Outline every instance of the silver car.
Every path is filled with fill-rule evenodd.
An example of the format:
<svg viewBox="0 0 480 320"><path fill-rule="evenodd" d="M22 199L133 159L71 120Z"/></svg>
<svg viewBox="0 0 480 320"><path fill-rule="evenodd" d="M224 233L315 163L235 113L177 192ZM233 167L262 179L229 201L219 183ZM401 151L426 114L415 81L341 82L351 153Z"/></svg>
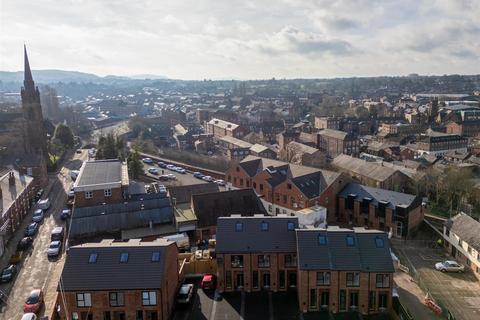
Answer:
<svg viewBox="0 0 480 320"><path fill-rule="evenodd" d="M460 264L455 261L451 260L446 260L448 261L439 262L435 264L435 269L436 269L443 272L463 272L464 270L464 266Z"/></svg>
<svg viewBox="0 0 480 320"><path fill-rule="evenodd" d="M60 253L61 248L62 244L61 241L52 241L47 251L48 258L49 257L57 257Z"/></svg>

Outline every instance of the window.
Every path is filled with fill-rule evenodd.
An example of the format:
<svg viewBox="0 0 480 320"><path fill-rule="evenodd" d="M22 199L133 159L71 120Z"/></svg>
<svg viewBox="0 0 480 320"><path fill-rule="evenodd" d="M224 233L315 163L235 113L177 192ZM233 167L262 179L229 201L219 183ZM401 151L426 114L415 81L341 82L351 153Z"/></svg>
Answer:
<svg viewBox="0 0 480 320"><path fill-rule="evenodd" d="M226 271L225 280L226 284L226 288L232 288L232 276L231 271Z"/></svg>
<svg viewBox="0 0 480 320"><path fill-rule="evenodd" d="M153 252L152 255L151 261L154 262L159 262L160 260L160 252Z"/></svg>
<svg viewBox="0 0 480 320"><path fill-rule="evenodd" d="M359 286L360 274L357 272L353 272L355 273L347 273L346 276L346 286L348 287L352 287Z"/></svg>
<svg viewBox="0 0 480 320"><path fill-rule="evenodd" d="M355 244L354 237L352 235L348 235L347 234L346 239L347 246L355 246Z"/></svg>
<svg viewBox="0 0 480 320"><path fill-rule="evenodd" d="M389 288L390 286L390 275L388 274L377 274L376 277L376 287L379 288Z"/></svg>
<svg viewBox="0 0 480 320"><path fill-rule="evenodd" d="M268 211L271 212L272 212L272 205L268 205Z"/></svg>
<svg viewBox="0 0 480 320"><path fill-rule="evenodd" d="M110 189L104 189L104 195L105 197L109 197L112 196L112 190Z"/></svg>
<svg viewBox="0 0 480 320"><path fill-rule="evenodd" d="M268 231L269 227L268 222L262 221L261 224L261 231Z"/></svg>
<svg viewBox="0 0 480 320"><path fill-rule="evenodd" d="M146 311L146 320L158 320L158 315L157 311Z"/></svg>
<svg viewBox="0 0 480 320"><path fill-rule="evenodd" d="M235 225L235 231L238 232L242 232L243 230L243 223L239 222L238 221Z"/></svg>
<svg viewBox="0 0 480 320"><path fill-rule="evenodd" d="M109 295L110 306L115 307L120 306L124 306L124 296L123 292L110 292Z"/></svg>
<svg viewBox="0 0 480 320"><path fill-rule="evenodd" d="M124 252L125 253L121 253L120 258L120 262L123 263L127 263L128 261L129 254Z"/></svg>
<svg viewBox="0 0 480 320"><path fill-rule="evenodd" d="M243 256L241 255L233 255L231 258L231 267L234 268L242 268L243 266Z"/></svg>
<svg viewBox="0 0 480 320"><path fill-rule="evenodd" d="M263 184L259 184L260 191L263 191L264 187L263 189Z"/></svg>
<svg viewBox="0 0 480 320"><path fill-rule="evenodd" d="M153 306L157 304L156 299L156 292L154 291L145 291L143 292L142 293L142 305L147 306Z"/></svg>
<svg viewBox="0 0 480 320"><path fill-rule="evenodd" d="M382 238L378 237L375 238L375 243L377 248L383 248L384 246L384 240Z"/></svg>
<svg viewBox="0 0 480 320"><path fill-rule="evenodd" d="M252 276L252 284L253 288L258 288L259 286L259 284L258 271L253 271Z"/></svg>
<svg viewBox="0 0 480 320"><path fill-rule="evenodd" d="M85 191L85 197L86 199L90 199L93 198L93 192L91 191Z"/></svg>
<svg viewBox="0 0 480 320"><path fill-rule="evenodd" d="M295 267L297 266L297 262L296 255L294 254L288 254L284 256L285 267Z"/></svg>
<svg viewBox="0 0 480 320"><path fill-rule="evenodd" d="M253 188L256 189L256 182L253 182Z"/></svg>
<svg viewBox="0 0 480 320"><path fill-rule="evenodd" d="M78 293L76 294L77 306L80 307L90 307L92 306L91 301L91 294L89 293Z"/></svg>
<svg viewBox="0 0 480 320"><path fill-rule="evenodd" d="M320 234L318 237L318 241L319 245L326 245L327 242L327 238L325 234Z"/></svg>
<svg viewBox="0 0 480 320"><path fill-rule="evenodd" d="M329 285L330 285L330 272L317 272L316 278L316 283L318 286Z"/></svg>
<svg viewBox="0 0 480 320"><path fill-rule="evenodd" d="M291 221L287 222L287 230L290 231L294 231L295 227L295 226L294 222L289 222Z"/></svg>
<svg viewBox="0 0 480 320"><path fill-rule="evenodd" d="M450 231L447 227L445 232L447 237L451 236L450 235Z"/></svg>
<svg viewBox="0 0 480 320"><path fill-rule="evenodd" d="M287 195L283 195L283 203L286 204L288 200L288 199Z"/></svg>
<svg viewBox="0 0 480 320"><path fill-rule="evenodd" d="M259 255L258 258L258 267L262 268L269 267L270 267L270 256L268 255Z"/></svg>
<svg viewBox="0 0 480 320"><path fill-rule="evenodd" d="M98 257L97 253L91 253L89 256L88 264L89 263L96 263L97 259L97 255Z"/></svg>
<svg viewBox="0 0 480 320"><path fill-rule="evenodd" d="M310 307L313 308L317 308L317 294L316 289L310 289Z"/></svg>
<svg viewBox="0 0 480 320"><path fill-rule="evenodd" d="M136 316L136 320L141 320L145 319L143 317L143 311L141 310L137 310Z"/></svg>
<svg viewBox="0 0 480 320"><path fill-rule="evenodd" d="M292 184L288 183L287 184L287 189L292 189Z"/></svg>

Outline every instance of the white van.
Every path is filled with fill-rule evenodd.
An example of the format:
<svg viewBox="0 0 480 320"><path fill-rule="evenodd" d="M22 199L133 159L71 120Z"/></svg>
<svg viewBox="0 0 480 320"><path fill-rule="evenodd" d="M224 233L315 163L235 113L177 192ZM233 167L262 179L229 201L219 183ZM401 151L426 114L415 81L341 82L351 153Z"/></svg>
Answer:
<svg viewBox="0 0 480 320"><path fill-rule="evenodd" d="M44 211L49 209L50 206L50 202L48 198L38 201L38 208L44 210Z"/></svg>

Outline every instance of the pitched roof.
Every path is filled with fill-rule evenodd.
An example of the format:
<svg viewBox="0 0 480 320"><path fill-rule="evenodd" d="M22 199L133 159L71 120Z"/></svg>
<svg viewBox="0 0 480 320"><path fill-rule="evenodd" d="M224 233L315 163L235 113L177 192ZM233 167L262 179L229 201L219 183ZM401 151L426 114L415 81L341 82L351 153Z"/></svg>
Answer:
<svg viewBox="0 0 480 320"><path fill-rule="evenodd" d="M291 149L290 148L296 152L305 154L313 154L319 151L319 149L309 146L305 144L294 141L292 141L288 143L286 147L287 149Z"/></svg>
<svg viewBox="0 0 480 320"><path fill-rule="evenodd" d="M343 131L331 129L324 129L319 132L319 135L324 136L330 137L343 140L348 136L348 133Z"/></svg>
<svg viewBox="0 0 480 320"><path fill-rule="evenodd" d="M190 203L192 195L207 193L219 192L219 188L217 184L213 183L206 183L202 184L198 184L178 186L167 187L168 192L171 199L175 199L177 204L184 203Z"/></svg>
<svg viewBox="0 0 480 320"><path fill-rule="evenodd" d="M476 220L464 213L460 213L450 219L446 222L446 226L462 240L479 252L480 252L480 223Z"/></svg>
<svg viewBox="0 0 480 320"><path fill-rule="evenodd" d="M298 228L298 218L294 217L277 215L279 216L241 217L237 216L223 217L218 218L216 238L217 242L216 247L216 253L255 252L296 252L296 236L294 230L288 231L288 222L294 222L294 228ZM262 222L268 223L268 231L262 231L261 227ZM242 223L242 231L237 232L235 227L237 223Z"/></svg>
<svg viewBox="0 0 480 320"><path fill-rule="evenodd" d="M128 173L126 173L126 165L116 159L109 159L111 160L106 160L84 161L74 185L76 191L85 187L113 184L128 184Z"/></svg>
<svg viewBox="0 0 480 320"><path fill-rule="evenodd" d="M257 144L255 144L250 147L250 151L257 153L259 153L265 151L269 149L268 147L261 144L255 143Z"/></svg>
<svg viewBox="0 0 480 320"><path fill-rule="evenodd" d="M375 162L371 162L367 161L344 154L341 154L334 158L332 164L338 168L354 173L358 175L364 176L377 181L384 181L390 178L394 174L399 171L398 169L385 166L381 164Z"/></svg>
<svg viewBox="0 0 480 320"><path fill-rule="evenodd" d="M105 240L99 243L89 243L70 247L62 274L62 289L66 291L91 290L156 289L161 287L167 263L177 263L166 260L167 248L176 244L161 238L151 242L141 242L138 238L127 242L115 242L111 240ZM153 252L158 252L160 256L158 262L151 261ZM121 253L128 253L127 262L120 262ZM90 254L96 254L96 262L89 264Z"/></svg>
<svg viewBox="0 0 480 320"><path fill-rule="evenodd" d="M13 170L9 170L6 172L2 172L2 176L0 178L0 187L1 191L0 200L0 215L3 216L5 212L7 212L18 197L20 197L27 187L33 182L33 178L29 176L25 175L20 175L18 171ZM14 184L10 184L9 176L13 174ZM0 226L0 228L3 227L5 226ZM9 222L7 218L6 221Z"/></svg>
<svg viewBox="0 0 480 320"><path fill-rule="evenodd" d="M238 190L199 194L192 196L192 206L194 213L198 218L198 227L215 226L219 217L229 216L233 214L237 214L247 216L252 216L255 214L267 214L261 202L258 198L253 189L240 189Z"/></svg>
<svg viewBox="0 0 480 320"><path fill-rule="evenodd" d="M335 227L330 227L327 229L296 229L297 242L298 267L302 270L336 270L353 271L376 272L394 272L393 264L390 252L390 245L387 235L383 232L375 230L367 230L362 228L346 229ZM319 242L319 235L326 236L326 244L322 246ZM353 246L347 246L347 236L353 237ZM383 247L377 247L376 242L377 239L383 243Z"/></svg>
<svg viewBox="0 0 480 320"><path fill-rule="evenodd" d="M252 144L243 140L235 138L235 137L228 136L224 136L218 139L228 143L236 146L242 148L248 148L252 147Z"/></svg>
<svg viewBox="0 0 480 320"><path fill-rule="evenodd" d="M234 123L223 120L216 118L212 118L207 124L214 125L223 129L229 130L233 130L239 127L239 125Z"/></svg>
<svg viewBox="0 0 480 320"><path fill-rule="evenodd" d="M356 200L362 201L364 198L368 198L372 199L372 204L378 207L378 202L381 201L388 202L387 207L393 209L394 209L398 206L406 208L415 207L421 205L422 201L421 197L409 194L393 191L365 186L357 183L348 183L345 187L337 196L341 198L346 198L351 195L354 195Z"/></svg>

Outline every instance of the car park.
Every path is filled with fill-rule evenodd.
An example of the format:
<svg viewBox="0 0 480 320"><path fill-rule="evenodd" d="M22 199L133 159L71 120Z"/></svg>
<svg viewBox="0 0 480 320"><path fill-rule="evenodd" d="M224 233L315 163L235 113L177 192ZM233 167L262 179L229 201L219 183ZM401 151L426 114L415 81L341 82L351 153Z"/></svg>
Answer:
<svg viewBox="0 0 480 320"><path fill-rule="evenodd" d="M148 164L153 164L153 160L152 159L147 157L148 158L143 158L142 161L143 163Z"/></svg>
<svg viewBox="0 0 480 320"><path fill-rule="evenodd" d="M439 262L435 264L435 269L436 269L443 272L463 272L465 269L465 267L455 261L451 260L446 260L448 261Z"/></svg>
<svg viewBox="0 0 480 320"><path fill-rule="evenodd" d="M62 211L60 215L61 220L65 221L66 220L70 218L71 216L71 210L69 209L66 209L62 210Z"/></svg>
<svg viewBox="0 0 480 320"><path fill-rule="evenodd" d="M171 180L168 175L162 174L164 175L161 175L157 178L161 181L166 181Z"/></svg>
<svg viewBox="0 0 480 320"><path fill-rule="evenodd" d="M60 252L61 252L62 242L57 240L58 241L52 241L50 244L48 249L47 250L47 254L49 258L59 256Z"/></svg>
<svg viewBox="0 0 480 320"><path fill-rule="evenodd" d="M44 217L44 211L41 209L36 209L33 214L32 217L32 221L37 223L41 223L43 221Z"/></svg>
<svg viewBox="0 0 480 320"><path fill-rule="evenodd" d="M167 174L167 176L168 176L170 180L176 180L177 179L175 175L173 174Z"/></svg>
<svg viewBox="0 0 480 320"><path fill-rule="evenodd" d="M221 186L225 186L225 181L220 179L218 180L213 181L218 185Z"/></svg>
<svg viewBox="0 0 480 320"><path fill-rule="evenodd" d="M193 295L193 291L194 285L192 284L183 284L180 289L177 296L177 303L182 304L188 304L191 300Z"/></svg>
<svg viewBox="0 0 480 320"><path fill-rule="evenodd" d="M171 164L170 164L165 167L170 170L175 170L176 166L175 166Z"/></svg>
<svg viewBox="0 0 480 320"><path fill-rule="evenodd" d="M198 179L202 179L204 176L202 173L198 172L194 172L193 174L193 178L194 177Z"/></svg>
<svg viewBox="0 0 480 320"><path fill-rule="evenodd" d="M36 320L38 319L35 313L32 313L31 312L23 314L22 318L20 319L23 320Z"/></svg>
<svg viewBox="0 0 480 320"><path fill-rule="evenodd" d="M159 185L158 188L159 191L165 193L167 192L167 190L165 186L163 185Z"/></svg>
<svg viewBox="0 0 480 320"><path fill-rule="evenodd" d="M3 269L0 277L0 281L3 283L9 282L14 278L16 273L17 273L17 267L13 264L11 264Z"/></svg>
<svg viewBox="0 0 480 320"><path fill-rule="evenodd" d="M30 223L25 230L25 234L24 232L25 237L30 237L35 236L38 230L38 224L34 222Z"/></svg>
<svg viewBox="0 0 480 320"><path fill-rule="evenodd" d="M176 167L175 170L175 171L179 173L184 174L186 173L186 170L184 168L180 167Z"/></svg>
<svg viewBox="0 0 480 320"><path fill-rule="evenodd" d="M159 172L158 169L154 168L149 168L148 171L148 173L156 175L158 175Z"/></svg>
<svg viewBox="0 0 480 320"><path fill-rule="evenodd" d="M216 281L215 275L211 274L205 274L202 279L201 284L202 289L205 290L213 290L215 289Z"/></svg>
<svg viewBox="0 0 480 320"><path fill-rule="evenodd" d="M48 198L38 201L38 205L37 203L38 208L44 210L48 210L51 204Z"/></svg>
<svg viewBox="0 0 480 320"><path fill-rule="evenodd" d="M51 241L63 241L64 235L64 228L62 227L56 227L52 230L51 235Z"/></svg>
<svg viewBox="0 0 480 320"><path fill-rule="evenodd" d="M24 312L27 313L29 312L34 313L38 312L40 308L43 303L43 293L41 289L35 289L30 292L30 293L25 302L24 307Z"/></svg>
<svg viewBox="0 0 480 320"><path fill-rule="evenodd" d="M158 164L159 167L162 168L167 168L167 164L161 161L159 161Z"/></svg>
<svg viewBox="0 0 480 320"><path fill-rule="evenodd" d="M210 176L205 176L201 179L208 182L213 182L213 178Z"/></svg>
<svg viewBox="0 0 480 320"><path fill-rule="evenodd" d="M17 250L26 250L30 248L33 242L33 238L31 237L23 237L19 242L17 246Z"/></svg>

